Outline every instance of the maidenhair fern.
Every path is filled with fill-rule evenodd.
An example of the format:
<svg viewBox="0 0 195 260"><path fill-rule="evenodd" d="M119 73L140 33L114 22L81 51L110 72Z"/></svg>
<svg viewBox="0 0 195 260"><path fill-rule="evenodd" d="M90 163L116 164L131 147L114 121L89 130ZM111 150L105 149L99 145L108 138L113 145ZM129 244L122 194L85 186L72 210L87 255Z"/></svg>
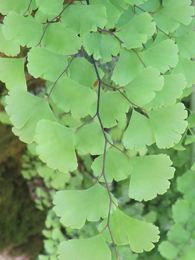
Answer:
<svg viewBox="0 0 195 260"><path fill-rule="evenodd" d="M169 148L175 149L182 144L188 132L187 119L188 114L181 100L192 92L192 85L195 81L195 65L192 60L195 55L194 49L195 39L193 32L193 20L194 10L190 0L127 0L45 1L35 0L27 1L23 0L15 1L1 0L0 5L0 13L4 16L0 29L0 50L5 57L0 58L0 79L5 83L8 93L5 102L5 109L13 126L13 131L23 142L33 145L37 157L42 161L37 170L46 183L51 183L54 210L64 228L73 232L83 232L81 228L90 226L93 231L63 241L59 228L56 232L58 239L58 257L62 260L104 260L135 259L131 252L123 254L124 245L130 247L132 252L139 253L152 250L159 239L159 229L155 225L131 215L123 209L120 197L116 196L113 186L125 180L128 186L126 200L146 201L154 199L158 194L165 194L175 173L169 155ZM37 91L28 88L25 76L44 79L44 86ZM71 185L66 189L60 182L67 183L80 173L87 175L84 186ZM159 251L169 259L176 259L178 248L171 255L164 251L174 247L170 241L160 244ZM178 207L185 207L190 202L180 201L172 208L176 212ZM85 162L88 157L87 170L81 168L81 162ZM186 187L179 185L182 192ZM179 220L174 218L177 226Z"/></svg>

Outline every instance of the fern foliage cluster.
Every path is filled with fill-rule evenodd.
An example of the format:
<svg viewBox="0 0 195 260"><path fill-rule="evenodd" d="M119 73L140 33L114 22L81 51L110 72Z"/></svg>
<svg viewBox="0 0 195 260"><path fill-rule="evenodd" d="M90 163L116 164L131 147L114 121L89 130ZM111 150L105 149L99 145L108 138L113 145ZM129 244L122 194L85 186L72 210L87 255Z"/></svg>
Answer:
<svg viewBox="0 0 195 260"><path fill-rule="evenodd" d="M190 0L103 0L69 1L60 0L50 1L33 0L29 1L19 0L1 0L0 5L0 13L4 16L0 28L0 50L4 57L0 58L0 79L5 83L8 93L4 101L6 112L13 127L14 134L33 149L34 156L40 159L39 165L36 164L36 170L52 190L53 206L52 214L57 215L62 226L69 230L74 230L79 233L71 239L63 239L63 235L58 233L59 240L57 255L59 259L84 260L92 260L131 259L131 254L151 251L159 239L159 230L157 226L128 213L123 207L123 200L130 201L147 202L164 193L168 190L175 171L170 158L170 149L179 150L185 149L184 145L194 142L190 126L187 121L188 113L182 101L186 97L192 93L192 85L195 81L195 64L192 60L195 55L195 36L193 30L194 22L193 18L194 10ZM184 200L179 201L172 209L175 223L168 236L168 240L159 246L161 254L166 257L163 249L173 247L171 259L178 259L179 248L172 244L181 223L189 221L190 216L178 216L177 211L179 207L193 208L193 202L185 202L185 196L193 196L186 192L185 175L178 188L184 193ZM28 89L28 77L40 78L45 82L37 89ZM116 194L114 187L121 183L126 185L125 194L122 198ZM79 235L88 225L93 230L84 236ZM124 248L130 248L131 252L122 258ZM83 178L78 185L80 174Z"/></svg>

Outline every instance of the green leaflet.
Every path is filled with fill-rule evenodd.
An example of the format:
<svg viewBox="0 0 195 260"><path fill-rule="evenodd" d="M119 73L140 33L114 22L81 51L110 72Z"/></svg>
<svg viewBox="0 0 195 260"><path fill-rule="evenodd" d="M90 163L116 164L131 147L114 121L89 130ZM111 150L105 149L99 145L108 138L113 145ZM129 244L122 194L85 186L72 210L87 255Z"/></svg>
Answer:
<svg viewBox="0 0 195 260"><path fill-rule="evenodd" d="M178 73L182 73L184 75L187 82L187 87L189 87L193 84L195 83L195 73L194 75L195 64L192 60L186 59L181 57L178 64L177 65L174 70L174 72Z"/></svg>
<svg viewBox="0 0 195 260"><path fill-rule="evenodd" d="M122 96L119 93L115 92L111 91L113 92L107 91L109 92L103 92L102 91L101 96L100 113L103 124L105 128L110 128L115 126L116 124L117 126L117 122L126 118L126 114L128 111L130 106L128 101ZM97 106L95 101L94 105L94 109ZM91 113L92 117L94 114L93 112L93 114Z"/></svg>
<svg viewBox="0 0 195 260"><path fill-rule="evenodd" d="M187 112L185 109L183 104L179 103L177 103L177 104L163 108L156 110L151 111L149 115L150 119L151 126L153 130L156 143L159 148L169 148L176 144L180 141L181 137L185 130L187 126L187 122L185 120L187 117Z"/></svg>
<svg viewBox="0 0 195 260"><path fill-rule="evenodd" d="M147 144L148 146L154 143L154 139L153 134L151 130L150 124L148 118L134 110L131 117L130 122L124 134L123 138L123 142L124 146L128 149L136 149L138 150L145 147Z"/></svg>
<svg viewBox="0 0 195 260"><path fill-rule="evenodd" d="M178 61L178 48L176 44L175 44L173 40L168 39L160 42L155 43L155 42L147 49L142 53L140 54L144 62L147 66L151 66L159 69L161 71L160 72L164 73L170 69L170 68L174 68L177 65Z"/></svg>
<svg viewBox="0 0 195 260"><path fill-rule="evenodd" d="M42 40L42 45L47 49L55 53L62 55L72 55L78 52L78 51L81 47L81 41L80 37L77 36L75 32L70 29L66 28L60 23L52 23L54 24L49 24L49 25L44 36Z"/></svg>
<svg viewBox="0 0 195 260"><path fill-rule="evenodd" d="M67 59L67 58L61 55L55 54L52 52L44 48L36 47L35 48L31 48L31 49L28 54L28 65L27 65L29 73L34 77L37 78L42 78L54 82L64 70L68 64Z"/></svg>
<svg viewBox="0 0 195 260"><path fill-rule="evenodd" d="M83 155L87 154L96 155L103 154L104 146L104 142L105 142L103 134L100 126L98 122L96 121L94 121L83 126L79 129L77 130L75 135L76 143L76 147L79 154ZM96 140L96 142L93 141ZM87 143L86 141L87 139Z"/></svg>
<svg viewBox="0 0 195 260"><path fill-rule="evenodd" d="M176 38L176 42L178 46L181 58L182 57L188 59L194 58L195 56L194 43L195 45L195 32L193 31L191 31L187 33L186 34Z"/></svg>
<svg viewBox="0 0 195 260"><path fill-rule="evenodd" d="M152 109L164 106L167 106L175 104L178 98L179 99L182 95L183 91L187 84L186 80L183 74L181 73L177 73L179 74L169 74L164 76L164 83L163 87L160 91L156 92L156 96L154 98L150 103L146 105L146 108Z"/></svg>
<svg viewBox="0 0 195 260"><path fill-rule="evenodd" d="M137 149L152 144L154 140L159 148L169 148L178 143L180 140L187 126L187 122L185 120L187 117L187 112L184 107L183 103L178 103L173 105L153 110L148 113L149 118L134 112L127 129L124 134L123 142L126 148L133 148ZM145 132L142 131L144 128Z"/></svg>
<svg viewBox="0 0 195 260"><path fill-rule="evenodd" d="M95 91L76 82L67 77L62 77L57 83L51 95L52 98L57 107L59 107L62 111L67 113L67 112L71 111L73 117L80 118L84 117L90 114L92 105L97 100L97 96ZM93 114L94 115L95 114L95 110L94 109Z"/></svg>
<svg viewBox="0 0 195 260"><path fill-rule="evenodd" d="M68 190L58 191L54 197L54 206L55 204L54 210L59 217L61 222L65 227L69 227L79 229L84 226L86 221L97 221L101 218L106 218L108 213L109 205L109 198L108 194L106 190L101 184L96 184L90 188L86 190Z"/></svg>
<svg viewBox="0 0 195 260"><path fill-rule="evenodd" d="M13 125L13 130L14 134L18 136L23 142L30 143L34 141L35 130L38 122L42 119L46 119L55 120L54 116L46 100L42 98L33 95L29 93L24 90L17 88L12 89L6 99L6 108L5 106L6 111L9 116L10 120Z"/></svg>
<svg viewBox="0 0 195 260"><path fill-rule="evenodd" d="M27 9L29 4L29 2L24 0L19 0L15 1L9 0L1 0L0 5L0 13L2 13L4 15L8 14L11 11L15 11L15 12L23 14Z"/></svg>
<svg viewBox="0 0 195 260"><path fill-rule="evenodd" d="M182 193L185 199L189 200L194 199L195 195L195 192L193 188L192 189L195 178L195 174L194 171L190 170L188 171L180 177L177 178L177 186L178 190Z"/></svg>
<svg viewBox="0 0 195 260"><path fill-rule="evenodd" d="M113 36L108 34L103 34L99 33L95 32L97 33L90 33L86 34L83 38L83 45L89 55L93 55L96 60L98 60L100 59L103 63L108 62L112 60L112 56L116 56L119 53L120 49L120 45L118 41Z"/></svg>
<svg viewBox="0 0 195 260"><path fill-rule="evenodd" d="M37 153L41 160L47 164L51 168L66 173L70 171L74 171L77 167L77 160L74 148L74 135L73 130L62 125L54 121L46 120L43 119L38 122L36 130L35 139L37 145L36 149Z"/></svg>
<svg viewBox="0 0 195 260"><path fill-rule="evenodd" d="M135 52L131 51L128 51L124 49L121 49L120 56L118 61L114 69L112 76L112 80L117 84L121 86L125 86L126 85L134 79L140 72L143 68L143 65L141 64L139 59Z"/></svg>
<svg viewBox="0 0 195 260"><path fill-rule="evenodd" d="M71 63L69 67L69 72L70 78L75 81L76 81L82 85L92 87L95 85L97 78L93 65L83 58L75 58Z"/></svg>
<svg viewBox="0 0 195 260"><path fill-rule="evenodd" d="M94 260L111 260L111 253L108 246L107 245L103 239L101 235L99 235L94 237L86 239L76 239L62 242L59 247L59 259L62 260L66 259L77 260L89 260L93 259Z"/></svg>
<svg viewBox="0 0 195 260"><path fill-rule="evenodd" d="M0 77L1 81L5 83L7 89L10 90L14 88L24 89L25 91L26 87L26 81L24 71L24 64L25 60L22 58L0 58Z"/></svg>
<svg viewBox="0 0 195 260"><path fill-rule="evenodd" d="M112 213L111 217L110 224L114 240L115 241L117 245L129 245L132 251L138 253L140 253L144 251L150 251L154 246L153 242L154 243L158 242L159 238L159 231L157 227L152 224L133 218L128 216L118 209L117 209ZM106 230L105 235L106 239L110 241L109 235L108 234ZM101 225L101 228L105 227L104 226L104 221Z"/></svg>
<svg viewBox="0 0 195 260"><path fill-rule="evenodd" d="M194 9L191 5L191 0L181 0L176 2L173 0L166 0L163 4L163 9L162 7L158 13L154 16L154 18L157 24L160 28L166 32L172 32L178 28L180 23L187 25L191 23L192 17L194 14Z"/></svg>
<svg viewBox="0 0 195 260"><path fill-rule="evenodd" d="M69 181L70 177L70 175L66 173L62 173L58 171L56 171L50 168L45 165L43 166L39 166L37 169L39 176L43 178L45 183L50 187L58 190L61 189L65 188L66 183Z"/></svg>
<svg viewBox="0 0 195 260"><path fill-rule="evenodd" d="M0 25L0 40L1 38L0 45L0 52L1 52L9 56L16 56L20 51L20 46L17 42L9 40L7 40L4 36L3 32L2 31L2 27L4 26Z"/></svg>
<svg viewBox="0 0 195 260"><path fill-rule="evenodd" d="M168 259L175 259L177 256L179 250L178 250L176 246L168 241L164 241L160 244L159 248L158 248L162 256L166 257Z"/></svg>
<svg viewBox="0 0 195 260"><path fill-rule="evenodd" d="M129 197L139 201L144 200L146 201L155 198L158 194L162 194L166 192L170 185L169 180L173 178L174 172L174 168L171 167L172 162L168 156L163 154L157 155L151 155L132 158L131 160L132 168L131 166L130 176L131 174L129 189Z"/></svg>
<svg viewBox="0 0 195 260"><path fill-rule="evenodd" d="M32 16L25 17L14 12L9 12L9 14L5 17L4 22L3 28L2 29L6 40L10 40L14 41L20 45L23 46L32 47L37 45L38 44L42 34L43 28L42 30L42 25L35 20Z"/></svg>
<svg viewBox="0 0 195 260"><path fill-rule="evenodd" d="M63 5L64 1L62 0L57 0L53 1L47 0L35 0L38 7L41 12L49 16L55 17L57 15L62 11L63 7Z"/></svg>
<svg viewBox="0 0 195 260"><path fill-rule="evenodd" d="M108 182L112 182L114 178L115 181L120 181L125 179L129 177L132 165L131 166L131 161L126 155L119 151L114 148L112 148L107 151L106 156L106 165L105 172L106 178ZM101 155L95 159L91 167L93 171L95 176L101 176L102 172L102 170L103 156ZM104 181L104 178L102 176L101 181L105 182Z"/></svg>
<svg viewBox="0 0 195 260"><path fill-rule="evenodd" d="M66 27L71 29L72 30L76 33L82 35L91 31L96 31L98 27L102 28L106 25L107 21L106 13L106 9L104 6L100 5L86 5L74 4L76 5L71 5L62 16L62 22Z"/></svg>
<svg viewBox="0 0 195 260"><path fill-rule="evenodd" d="M159 92L162 88L164 83L164 80L160 73L157 69L151 68L147 68L143 70L131 81L131 83L126 86L125 87L126 93L129 99L137 105L139 106L143 106L145 105L154 99L155 95L159 93Z"/></svg>
<svg viewBox="0 0 195 260"><path fill-rule="evenodd" d="M122 12L115 4L112 0L91 0L90 3L93 4L100 4L104 6L106 8L107 22L105 26L105 27L110 29L114 28Z"/></svg>
<svg viewBox="0 0 195 260"><path fill-rule="evenodd" d="M152 17L147 13L143 13L133 17L129 22L120 28L119 27L119 32L116 32L116 34L123 43L122 45L127 49L138 48L142 47L143 46L141 45L146 43L148 39L150 39L155 32L156 31L156 27L154 22L152 21Z"/></svg>

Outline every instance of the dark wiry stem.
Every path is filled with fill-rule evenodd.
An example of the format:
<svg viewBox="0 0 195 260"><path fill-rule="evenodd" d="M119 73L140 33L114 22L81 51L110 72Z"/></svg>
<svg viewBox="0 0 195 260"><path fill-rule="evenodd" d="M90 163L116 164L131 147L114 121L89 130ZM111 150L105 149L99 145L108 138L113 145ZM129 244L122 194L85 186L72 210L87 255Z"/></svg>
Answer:
<svg viewBox="0 0 195 260"><path fill-rule="evenodd" d="M109 141L105 130L104 129L103 123L100 114L100 108L101 90L101 78L98 71L94 57L93 58L93 54L91 57L91 61L95 70L98 82L98 91L97 104L96 115L98 119L102 132L104 136L105 142L103 156L102 175L103 176L106 187L107 192L109 197L109 207L107 221L107 226L112 242L115 252L116 260L119 260L119 257L114 239L110 225L110 220L112 204L113 202L112 195L109 188L108 181L107 181L105 169L106 161L107 144L111 142ZM89 0L86 0L87 5L90 5Z"/></svg>

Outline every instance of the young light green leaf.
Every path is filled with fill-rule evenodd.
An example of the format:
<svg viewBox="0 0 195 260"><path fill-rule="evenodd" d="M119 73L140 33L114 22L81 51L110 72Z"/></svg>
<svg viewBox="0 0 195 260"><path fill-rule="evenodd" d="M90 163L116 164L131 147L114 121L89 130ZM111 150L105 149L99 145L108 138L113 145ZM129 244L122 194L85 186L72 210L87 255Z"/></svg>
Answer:
<svg viewBox="0 0 195 260"><path fill-rule="evenodd" d="M25 17L14 12L9 12L9 14L5 17L4 22L3 28L2 28L4 35L7 40L13 41L17 43L22 46L32 47L38 44L39 41L41 37L43 29L41 23L39 23L31 16L29 16Z"/></svg>
<svg viewBox="0 0 195 260"><path fill-rule="evenodd" d="M112 80L117 84L121 86L124 86L131 82L140 72L142 69L143 71L143 66L140 61L138 57L135 53L135 52L122 49L120 55L119 59L114 69L112 76Z"/></svg>
<svg viewBox="0 0 195 260"><path fill-rule="evenodd" d="M20 0L15 1L11 0L1 0L0 3L0 13L4 15L7 15L9 12L14 11L18 13L22 14L27 10L29 3L28 1Z"/></svg>
<svg viewBox="0 0 195 260"><path fill-rule="evenodd" d="M73 130L62 125L54 121L46 120L43 119L38 122L35 135L35 140L37 144L36 150L38 155L42 161L46 163L50 168L64 172L74 171L77 167L77 161L76 154L74 148L74 135Z"/></svg>
<svg viewBox="0 0 195 260"><path fill-rule="evenodd" d="M180 56L187 59L191 59L195 57L195 51L194 47L195 43L195 32L193 31L191 31L187 33L186 34L176 38L176 42L178 46L179 50Z"/></svg>
<svg viewBox="0 0 195 260"><path fill-rule="evenodd" d="M134 149L138 150L143 148L147 145L149 146L155 142L151 128L149 121L147 117L133 110L129 125L128 126L124 134L123 138L123 142L124 146L128 149Z"/></svg>
<svg viewBox="0 0 195 260"><path fill-rule="evenodd" d="M62 11L63 7L64 0L57 0L53 1L49 0L36 0L36 3L39 10L40 11L45 14L52 17L52 18L56 16Z"/></svg>
<svg viewBox="0 0 195 260"><path fill-rule="evenodd" d="M62 22L66 27L71 29L72 30L76 33L81 35L81 36L91 31L96 31L97 27L102 28L106 25L107 22L106 9L103 5L95 5L97 4L91 5L87 5L76 4L69 6L62 16Z"/></svg>
<svg viewBox="0 0 195 260"><path fill-rule="evenodd" d="M83 45L89 55L93 55L96 60L100 60L99 59L104 63L108 62L112 60L112 56L115 56L119 53L120 49L120 45L118 41L111 35L107 34L103 34L96 32L94 33L90 33L86 34L83 38Z"/></svg>
<svg viewBox="0 0 195 260"><path fill-rule="evenodd" d="M107 18L107 22L105 26L106 28L111 29L115 27L118 20L123 11L124 10L119 9L113 2L112 0L90 0L90 4L99 4L103 5L106 9Z"/></svg>
<svg viewBox="0 0 195 260"><path fill-rule="evenodd" d="M177 29L180 23L186 25L190 24L191 21L194 14L194 7L191 6L191 0L181 0L176 2L173 0L168 0L170 1L165 1L162 8L155 14L154 18L158 26L163 30L168 33L168 32L172 32Z"/></svg>
<svg viewBox="0 0 195 260"><path fill-rule="evenodd" d="M101 235L100 235L85 239L74 239L67 241L61 242L58 252L59 252L59 260L69 259L74 260L103 260L111 260L111 252L108 246L104 240L103 239Z"/></svg>
<svg viewBox="0 0 195 260"><path fill-rule="evenodd" d="M101 97L100 109L100 113L103 124L105 128L110 128L115 126L116 124L117 126L117 122L126 118L126 113L128 112L129 108L129 102L119 93L111 91L113 92L107 92L102 92ZM96 106L96 102L94 105ZM108 108L109 106L109 110Z"/></svg>
<svg viewBox="0 0 195 260"><path fill-rule="evenodd" d="M192 84L195 84L195 72L194 74L195 66L195 62L191 60L187 59L185 59L181 57L179 60L179 62L177 66L175 67L174 72L175 73L182 73L184 75L187 82L187 87L191 87Z"/></svg>
<svg viewBox="0 0 195 260"><path fill-rule="evenodd" d="M22 89L15 88L10 91L6 99L6 105L5 109L10 118L10 120L13 125L13 130L14 134L18 136L23 142L30 143L34 141L35 129L38 122L42 119L46 119L55 120L54 116L46 100L42 98L33 95Z"/></svg>
<svg viewBox="0 0 195 260"><path fill-rule="evenodd" d="M50 24L42 40L42 43L44 47L53 52L62 55L72 55L78 52L81 47L81 41L80 37L77 36L75 32L70 29L66 28L60 23L52 23L54 24Z"/></svg>
<svg viewBox="0 0 195 260"><path fill-rule="evenodd" d="M67 58L61 55L56 54L44 48L36 47L35 48L31 48L31 49L28 53L28 65L27 65L29 73L34 77L37 78L42 78L46 80L53 81L53 82L56 80L66 67L68 63Z"/></svg>
<svg viewBox="0 0 195 260"><path fill-rule="evenodd" d="M159 231L157 227L150 223L130 217L118 209L117 209L112 213L110 221L110 226L114 240L117 245L129 245L131 250L134 252L138 253L142 253L144 251L150 251L154 248L154 243L158 242L159 238ZM104 231L106 234L106 240L107 238L110 242L110 239L108 231ZM102 227L103 228L105 224L105 222L103 222Z"/></svg>
<svg viewBox="0 0 195 260"><path fill-rule="evenodd" d="M148 104L146 106L147 109L153 109L158 108L163 106L167 106L175 104L177 99L179 99L182 95L183 91L187 84L184 75L181 73L177 73L179 74L169 74L164 76L164 83L163 87L160 91L156 92L156 95L152 101Z"/></svg>
<svg viewBox="0 0 195 260"><path fill-rule="evenodd" d="M125 179L128 178L131 170L131 164L130 160L126 155L119 151L114 148L110 149L109 149L106 154L106 163L105 172L106 178L108 182L112 182L114 178L115 181L120 181ZM101 176L102 172L103 156L101 155L95 159L91 167L95 176ZM102 179L100 180L104 182L104 178L100 178Z"/></svg>
<svg viewBox="0 0 195 260"><path fill-rule="evenodd" d="M161 154L156 155L150 155L138 157L133 158L131 164L132 162L132 168L130 172L131 178L130 177L129 193L129 197L139 201L145 200L146 201L150 200L154 198L159 194L162 194L166 192L170 185L169 180L173 178L174 172L174 168L170 166L172 163L170 159L167 155Z"/></svg>
<svg viewBox="0 0 195 260"><path fill-rule="evenodd" d="M189 170L181 176L177 178L177 187L178 191L180 191L183 195L185 199L190 200L191 200L195 198L195 189L194 191L193 186L195 179L195 172L191 170Z"/></svg>
<svg viewBox="0 0 195 260"><path fill-rule="evenodd" d="M20 54L20 45L16 42L12 40L11 41L6 39L3 34L2 29L3 25L0 25L0 52L1 52L7 55L8 56L16 56L19 52Z"/></svg>
<svg viewBox="0 0 195 260"><path fill-rule="evenodd" d="M101 218L105 218L107 216L109 208L109 198L108 194L106 190L103 186L99 184L95 184L95 185L88 189L84 190L67 190L59 191L55 194L54 199L54 206L55 204L54 211L60 218L61 223L66 227L77 228L75 229L80 229L84 226L86 221L97 221Z"/></svg>
<svg viewBox="0 0 195 260"><path fill-rule="evenodd" d="M160 70L160 72L164 73L170 69L170 68L174 68L177 65L178 61L178 48L174 41L170 39L169 39L154 43L142 53L140 53L140 55L144 61L144 62L147 66L151 66L156 68Z"/></svg>
<svg viewBox="0 0 195 260"><path fill-rule="evenodd" d="M96 82L97 78L96 71L95 73L94 68L92 64L88 62L85 58L82 58L78 57L80 58L75 58L71 63L69 67L69 75L72 80L76 81L82 85L86 86L93 87ZM99 72L101 72L100 69Z"/></svg>
<svg viewBox="0 0 195 260"><path fill-rule="evenodd" d="M159 245L158 249L161 255L167 259L177 259L177 256L179 252L179 247L178 249L175 245L168 241L164 241Z"/></svg>
<svg viewBox="0 0 195 260"><path fill-rule="evenodd" d="M157 146L160 148L169 148L173 146L179 142L187 126L187 121L184 120L187 118L187 112L185 109L184 105L182 103L178 103L173 105L165 107L160 108L156 110L151 111L149 114L150 122Z"/></svg>
<svg viewBox="0 0 195 260"><path fill-rule="evenodd" d="M105 142L103 134L100 126L98 122L94 121L94 122L87 124L82 127L77 131L75 135L76 141L76 147L79 153L79 154L83 155L87 154L96 155L103 154L104 148L104 142ZM93 141L96 140L95 142Z"/></svg>
<svg viewBox="0 0 195 260"><path fill-rule="evenodd" d="M24 64L25 60L22 58L0 58L0 80L5 83L7 89L10 90L14 88L26 89L26 82L24 70Z"/></svg>
<svg viewBox="0 0 195 260"><path fill-rule="evenodd" d="M90 88L82 85L74 81L67 77L64 77L59 80L55 86L51 95L52 98L54 102L63 112L67 112L67 113L71 111L72 115L76 118L81 118L86 116L90 114L92 109L91 108L93 103L96 102L97 98L96 92ZM95 110L94 109L93 114L94 115L95 114Z"/></svg>
<svg viewBox="0 0 195 260"><path fill-rule="evenodd" d="M155 32L156 31L156 27L150 14L146 12L138 15L136 15L126 24L119 28L119 32L115 33L119 39L123 42L123 46L128 49L137 48L141 48L142 44L146 43L148 39L150 39Z"/></svg>
<svg viewBox="0 0 195 260"><path fill-rule="evenodd" d="M146 105L148 103L153 100L157 92L158 91L162 89L164 82L164 80L159 71L156 69L150 67L143 70L126 86L125 87L126 93L129 99L137 105L142 106Z"/></svg>

